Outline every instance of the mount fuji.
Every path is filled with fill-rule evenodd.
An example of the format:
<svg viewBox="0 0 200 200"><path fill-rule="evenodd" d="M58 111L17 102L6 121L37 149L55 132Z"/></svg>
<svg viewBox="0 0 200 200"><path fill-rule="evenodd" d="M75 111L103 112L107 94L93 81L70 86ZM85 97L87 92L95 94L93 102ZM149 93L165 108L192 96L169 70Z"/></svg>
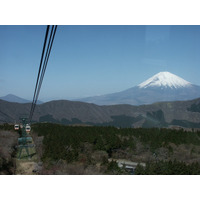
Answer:
<svg viewBox="0 0 200 200"><path fill-rule="evenodd" d="M195 85L181 78L180 77L169 72L160 72L153 76L147 80L136 86L120 92L109 94L98 96L83 98L77 100L79 101L97 104L98 105L110 105L123 104L138 105L156 103L154 102L172 101L191 100L200 97L200 86Z"/></svg>

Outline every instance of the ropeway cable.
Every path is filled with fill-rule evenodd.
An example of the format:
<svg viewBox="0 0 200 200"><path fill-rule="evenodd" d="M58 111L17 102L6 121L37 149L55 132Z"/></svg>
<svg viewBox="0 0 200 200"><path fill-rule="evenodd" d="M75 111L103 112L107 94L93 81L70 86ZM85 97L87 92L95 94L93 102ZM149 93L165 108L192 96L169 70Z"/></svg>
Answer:
<svg viewBox="0 0 200 200"><path fill-rule="evenodd" d="M41 87L44 76L46 69L48 61L51 51L52 46L56 31L57 27L56 25L55 27L53 26L51 30L50 37L48 45L46 54L43 67L42 72L40 79L40 81L38 87L38 91L36 96L36 100L34 104L33 111L34 111L36 104L36 103L38 99L39 94Z"/></svg>
<svg viewBox="0 0 200 200"><path fill-rule="evenodd" d="M39 86L37 83L36 86L35 90L37 92L35 93L32 105L32 108L30 114L30 123L32 119L32 118L35 108L39 94L41 87L44 75L48 61L52 46L56 31L57 27L58 26L52 26L51 33L49 39L48 46L46 52L45 61L43 61L43 56L41 58L41 63L43 62L42 73L39 69L39 72L41 72L41 75L39 74L40 75L38 80L39 80ZM42 48L45 49L45 46ZM38 83L38 81L36 82Z"/></svg>
<svg viewBox="0 0 200 200"><path fill-rule="evenodd" d="M37 91L38 83L40 76L41 69L42 65L43 58L46 46L46 43L48 35L49 29L49 24L46 29L45 40L44 41L42 54L41 58L40 63L38 74L35 88L33 99L31 107L30 115L31 117L32 110L33 112L33 107L35 100L36 93ZM29 118L30 121L30 117Z"/></svg>
<svg viewBox="0 0 200 200"><path fill-rule="evenodd" d="M46 52L45 61L44 59L43 66L40 78L39 79L39 84L37 88L37 90L33 104L32 110L30 115L30 119L32 119L33 111L34 113L35 108L38 98L42 83L43 79L47 64L51 50L53 42L53 39L54 39L57 26L56 25L55 29L53 25L52 27L49 39L48 46ZM53 38L52 37L53 35Z"/></svg>
<svg viewBox="0 0 200 200"><path fill-rule="evenodd" d="M51 29L51 32L49 38L48 35L50 26L48 24L46 31L44 43L43 48L40 64L38 74L36 83L35 90L31 107L29 118L29 122L31 123L33 114L35 109L36 104L39 96L39 94L41 87L44 76L46 69L48 61L51 51L55 35L57 29L57 25L55 26L53 25ZM47 37L48 39L48 43L47 50L46 48ZM44 51L45 53L45 59L43 59L44 57Z"/></svg>

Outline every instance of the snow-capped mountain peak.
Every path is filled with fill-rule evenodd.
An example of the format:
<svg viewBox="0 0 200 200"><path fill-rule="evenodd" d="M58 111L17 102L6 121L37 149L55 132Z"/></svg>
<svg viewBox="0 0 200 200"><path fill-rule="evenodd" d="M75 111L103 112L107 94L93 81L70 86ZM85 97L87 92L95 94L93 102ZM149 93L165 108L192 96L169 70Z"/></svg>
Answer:
<svg viewBox="0 0 200 200"><path fill-rule="evenodd" d="M167 88L167 87L171 88L175 88L175 89L183 87L190 87L192 84L189 82L169 72L161 72L159 73L158 73L147 80L138 85L139 88L157 87L162 87Z"/></svg>
<svg viewBox="0 0 200 200"><path fill-rule="evenodd" d="M105 95L90 97L77 100L80 101L97 104L98 105L112 105L121 104L142 105L149 104L157 102L170 101L182 101L194 99L200 97L200 86L192 84L189 82L169 72L160 72L142 83L138 85L120 92L113 93Z"/></svg>

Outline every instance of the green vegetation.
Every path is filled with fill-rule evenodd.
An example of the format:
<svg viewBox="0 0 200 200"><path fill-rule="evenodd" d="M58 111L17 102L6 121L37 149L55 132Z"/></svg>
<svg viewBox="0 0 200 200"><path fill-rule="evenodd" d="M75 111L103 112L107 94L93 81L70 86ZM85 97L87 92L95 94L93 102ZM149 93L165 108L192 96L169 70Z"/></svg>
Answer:
<svg viewBox="0 0 200 200"><path fill-rule="evenodd" d="M12 160L9 160L9 161L4 158L3 159L0 155L0 175L12 175L13 173L13 164Z"/></svg>
<svg viewBox="0 0 200 200"><path fill-rule="evenodd" d="M167 125L166 120L165 122L164 114L162 110L157 110L159 111L151 112L153 113L147 112L146 119L142 127L144 128L159 127L166 127Z"/></svg>
<svg viewBox="0 0 200 200"><path fill-rule="evenodd" d="M111 116L112 120L113 121L103 123L99 123L85 122L85 123L80 120L76 118L73 118L70 120L63 118L62 117L61 121L54 119L52 115L44 115L46 116L42 116L39 118L39 122L45 122L61 124L65 125L69 125L80 124L78 125L85 124L99 126L112 126L125 128L126 127L132 127L132 125L133 123L138 121L142 119L142 117L141 116L134 118L136 117L132 117L124 115L115 116Z"/></svg>
<svg viewBox="0 0 200 200"><path fill-rule="evenodd" d="M69 120L65 118L60 119L62 120L54 119L52 115L46 115L42 116L39 118L39 122L45 123L44 122L61 124L66 125L82 125L103 126L111 126L123 128L134 128L134 124L142 120L144 120L143 124L141 124L142 128L151 128L156 127L160 128L167 127L171 125L179 126L189 128L200 128L200 123L191 122L186 120L178 120L174 119L169 123L168 124L165 120L164 113L161 109L156 111L148 112L147 111L146 116L138 115L137 117L127 116L125 115L111 116L112 121L100 123L86 122L84 122L77 118L73 118ZM194 112L200 112L199 108L200 104L194 104L187 110Z"/></svg>
<svg viewBox="0 0 200 200"><path fill-rule="evenodd" d="M187 109L188 111L195 112L200 112L200 103L196 104L192 104L189 109L188 107Z"/></svg>
<svg viewBox="0 0 200 200"><path fill-rule="evenodd" d="M107 169L106 174L113 174L117 175L128 174L125 170L126 169L120 168L119 169L117 162L113 161L111 161L111 162L107 164Z"/></svg>
<svg viewBox="0 0 200 200"><path fill-rule="evenodd" d="M142 118L142 116L134 117L132 117L124 115L121 115L117 116L111 116L111 117L113 121L105 123L99 124L94 124L92 125L105 126L112 126L124 128L133 127L133 123L134 123L141 120Z"/></svg>
<svg viewBox="0 0 200 200"><path fill-rule="evenodd" d="M197 163L188 164L174 160L175 161L164 161L152 162L148 162L145 167L138 165L135 170L135 174L138 175L199 175L200 173L200 164L196 162Z"/></svg>
<svg viewBox="0 0 200 200"><path fill-rule="evenodd" d="M157 149L162 147L168 149L169 154L173 154L173 148L169 145L172 143L176 145L186 144L190 145L191 144L200 146L200 132L189 132L182 130L176 130L160 128L153 128L149 129L139 128L135 129L131 128L123 128L119 129L114 127L100 127L96 126L92 127L71 126L67 126L56 124L44 123L39 124L35 124L33 127L34 132L38 132L38 136L44 136L43 144L45 148L42 159L44 160L53 160L55 161L61 159L65 160L68 162L78 161L82 153L86 154L87 160L89 157L91 152L99 151L103 151L107 153L108 157L112 158L113 153L120 150L128 151L134 153L136 148L136 144L139 142L145 147L149 148L152 153ZM84 149L87 149L86 146L91 148L90 154Z"/></svg>
<svg viewBox="0 0 200 200"><path fill-rule="evenodd" d="M14 126L7 123L3 123L5 124L0 125L0 130L14 130Z"/></svg>
<svg viewBox="0 0 200 200"><path fill-rule="evenodd" d="M59 123L59 121L53 118L53 116L48 114L48 115L41 116L39 119L39 122L44 122L55 123Z"/></svg>
<svg viewBox="0 0 200 200"><path fill-rule="evenodd" d="M91 144L94 151L101 150L106 151L110 157L113 151L120 148L125 148L128 146L135 146L134 140L132 139L128 141L124 139L120 139L118 129L113 127L76 127L45 123L46 124L38 124L34 125L33 130L38 133L39 136L45 136L43 142L45 146L45 151L43 155L43 160L47 159L56 160L63 159L69 162L76 161L78 158L78 156L83 150L85 142Z"/></svg>
<svg viewBox="0 0 200 200"><path fill-rule="evenodd" d="M157 128L145 129L140 128L138 129L132 129L132 133L135 137L139 138L142 143L145 144L149 144L151 149L154 151L156 149L162 147L168 147L169 143L173 143L176 145L185 144L189 144L200 145L200 132L188 132L183 130L176 130L160 128L161 129Z"/></svg>

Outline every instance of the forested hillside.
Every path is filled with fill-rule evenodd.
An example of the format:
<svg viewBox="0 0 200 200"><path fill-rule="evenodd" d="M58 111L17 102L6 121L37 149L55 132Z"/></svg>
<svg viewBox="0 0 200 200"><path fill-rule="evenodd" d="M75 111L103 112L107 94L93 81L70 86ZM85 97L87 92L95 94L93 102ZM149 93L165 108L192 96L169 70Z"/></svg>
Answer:
<svg viewBox="0 0 200 200"><path fill-rule="evenodd" d="M76 102L64 100L48 102L40 105L37 105L33 117L33 122L47 122L68 125L78 124L81 125L104 126L112 126L124 128L130 128L128 127L136 128L141 127L145 128L160 127L165 127L178 126L188 128L200 128L200 113L199 111L200 99L196 99L191 101L164 102L160 103L156 103L149 105L134 106L128 105L98 106L98 105L80 102ZM27 104L12 103L0 100L0 124L5 123L13 123L17 120L22 116L28 116L30 111L31 104L27 103Z"/></svg>
<svg viewBox="0 0 200 200"><path fill-rule="evenodd" d="M117 160L123 160L130 162L139 163L135 169L134 174L200 174L200 132L196 131L186 131L182 129L178 130L162 128L118 128L114 127L84 126L74 126L45 123L32 124L32 136L36 147L38 162L43 167L36 173L41 174L128 174L132 173L124 167L119 167ZM13 131L13 125L4 124L0 126L0 174L15 174L15 165L16 149L18 133Z"/></svg>
<svg viewBox="0 0 200 200"><path fill-rule="evenodd" d="M43 173L46 174L129 174L129 172L123 168L119 168L116 162L108 162L109 157L112 160L120 159L124 159L135 162L142 163L147 163L146 167L138 166L135 171L136 174L199 174L200 153L200 132L189 132L182 130L161 129L157 128L147 129L140 128L136 129L130 128L100 127L78 127L58 125L56 124L43 123L33 125L33 130L39 137L43 136L43 154L41 158L44 163ZM177 169L182 166L183 171ZM192 172L190 171L196 169Z"/></svg>

